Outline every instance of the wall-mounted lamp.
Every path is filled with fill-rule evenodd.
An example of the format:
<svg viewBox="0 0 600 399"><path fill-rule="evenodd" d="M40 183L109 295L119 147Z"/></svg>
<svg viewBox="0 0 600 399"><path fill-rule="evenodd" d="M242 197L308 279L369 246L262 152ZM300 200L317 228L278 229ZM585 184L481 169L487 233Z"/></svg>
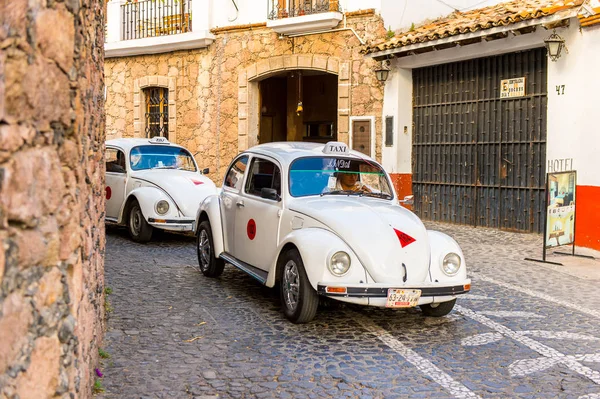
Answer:
<svg viewBox="0 0 600 399"><path fill-rule="evenodd" d="M390 61L388 60L383 60L375 70L376 77L378 81L382 83L386 81L389 75L390 69Z"/></svg>
<svg viewBox="0 0 600 399"><path fill-rule="evenodd" d="M544 40L549 56L552 61L557 61L558 58L560 58L563 48L568 52L565 44L565 40L554 31L548 38Z"/></svg>

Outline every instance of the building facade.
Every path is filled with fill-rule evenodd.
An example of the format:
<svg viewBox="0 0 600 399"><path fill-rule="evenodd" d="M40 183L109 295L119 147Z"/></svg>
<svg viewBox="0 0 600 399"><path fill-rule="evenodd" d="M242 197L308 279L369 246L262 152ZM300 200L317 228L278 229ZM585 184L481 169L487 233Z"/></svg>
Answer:
<svg viewBox="0 0 600 399"><path fill-rule="evenodd" d="M381 159L381 120L383 105L383 85L378 82L372 68L378 63L359 54L366 41L385 39L386 32L374 1L224 1L190 0L155 2L151 0L134 2L111 0L108 5L106 56L106 108L107 138L165 136L171 141L185 146L193 152L201 166L211 168L210 177L219 183L228 164L238 152L260 143L292 140L325 141L338 140L348 143L370 156Z"/></svg>
<svg viewBox="0 0 600 399"><path fill-rule="evenodd" d="M383 114L385 139L382 154L384 167L397 175L402 187L415 195L415 212L425 219L527 232L548 232L561 243L573 239L578 246L600 249L600 186L598 150L600 146L594 114L599 105L595 97L600 88L597 76L600 69L600 5L598 1L548 1L528 0L499 3L475 10L456 11L447 16L413 26L391 39L370 45L365 50L366 56L390 64L390 76L386 82ZM547 226L547 206L576 204L576 220L563 220ZM576 170L576 176L559 184L556 177L546 174ZM546 48L553 39L556 46L562 46L559 57L552 56ZM564 227L574 222L574 238ZM553 188L546 189L547 179L555 179Z"/></svg>

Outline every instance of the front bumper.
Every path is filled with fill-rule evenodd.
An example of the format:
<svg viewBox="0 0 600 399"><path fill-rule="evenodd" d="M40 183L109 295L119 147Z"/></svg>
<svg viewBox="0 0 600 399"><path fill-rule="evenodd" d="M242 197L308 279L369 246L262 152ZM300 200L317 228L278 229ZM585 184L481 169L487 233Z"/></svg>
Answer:
<svg viewBox="0 0 600 399"><path fill-rule="evenodd" d="M148 223L154 227L159 228L164 230L175 231L195 231L195 220L189 219L164 219L148 218Z"/></svg>
<svg viewBox="0 0 600 399"><path fill-rule="evenodd" d="M470 291L471 283L471 279L467 279L449 284L435 283L431 283L408 285L376 284L360 284L356 285L320 282L317 285L317 290L319 294L346 302L375 306L386 306L388 289L421 290L421 296L417 305L444 302L454 299L456 295L464 294ZM344 288L346 292L334 292Z"/></svg>

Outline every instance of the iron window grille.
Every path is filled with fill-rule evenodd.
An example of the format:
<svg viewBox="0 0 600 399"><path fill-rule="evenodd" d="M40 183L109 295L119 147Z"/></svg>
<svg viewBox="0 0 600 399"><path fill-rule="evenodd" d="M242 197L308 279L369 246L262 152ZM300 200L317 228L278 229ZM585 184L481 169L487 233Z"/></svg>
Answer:
<svg viewBox="0 0 600 399"><path fill-rule="evenodd" d="M168 112L168 89L159 87L152 87L144 89L144 91L146 102L146 109L145 120L146 124L145 129L146 136L150 138L158 136L165 137L169 140L168 133L168 121L169 117Z"/></svg>

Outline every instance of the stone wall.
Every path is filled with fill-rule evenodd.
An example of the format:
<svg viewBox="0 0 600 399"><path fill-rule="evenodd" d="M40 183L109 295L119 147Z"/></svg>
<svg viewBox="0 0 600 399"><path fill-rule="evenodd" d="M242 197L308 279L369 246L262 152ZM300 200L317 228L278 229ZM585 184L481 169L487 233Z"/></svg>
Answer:
<svg viewBox="0 0 600 399"><path fill-rule="evenodd" d="M98 346L102 339L104 318L103 273L104 234L103 159L104 126L103 71L103 11L100 0L37 1L27 0L0 0L0 398L91 398L94 366L98 363Z"/></svg>
<svg viewBox="0 0 600 399"><path fill-rule="evenodd" d="M241 80L247 79L247 69L266 61L294 55L304 55L334 58L345 64L348 70L344 85L346 103L338 106L346 109L347 114L338 116L338 124L342 130L339 139L348 142L348 125L350 116L375 116L377 158L381 160L381 117L383 101L383 86L376 79L373 70L375 62L362 56L359 52L361 46L359 41L350 30L319 34L281 40L273 30L260 25L246 27L217 29L213 31L217 40L206 49L182 51L163 54L107 59L105 66L107 93L107 138L126 137L143 137L143 130L136 129L136 106L140 108L140 83L145 79L174 80L174 85L169 85L170 94L169 101L173 100L175 104L175 115L169 115L169 122L175 124L176 143L183 145L195 153L201 167L211 167L210 177L220 185L226 168L238 151L245 149L239 137L247 134L238 120L246 118L247 106L239 106L247 100L240 89ZM383 38L386 32L380 17L371 11L348 16L347 25L354 28L361 38L367 41L376 38Z"/></svg>

